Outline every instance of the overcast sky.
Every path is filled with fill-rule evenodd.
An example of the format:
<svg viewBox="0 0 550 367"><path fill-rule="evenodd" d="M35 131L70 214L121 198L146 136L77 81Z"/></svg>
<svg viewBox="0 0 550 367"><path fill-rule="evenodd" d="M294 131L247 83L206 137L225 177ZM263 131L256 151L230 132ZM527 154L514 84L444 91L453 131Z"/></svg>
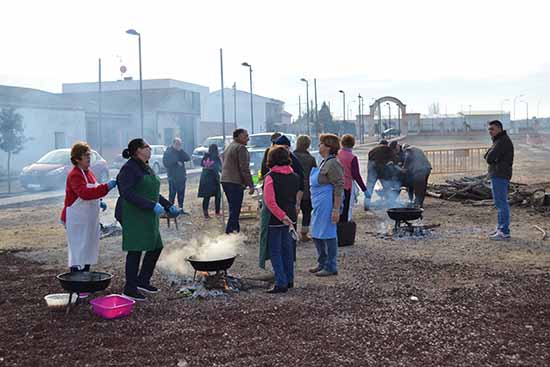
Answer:
<svg viewBox="0 0 550 367"><path fill-rule="evenodd" d="M550 13L550 1L463 0L323 1L288 0L268 1L210 0L190 1L47 1L7 0L2 3L0 75L0 84L23 86L61 92L61 83L93 81L97 80L97 58L103 58L104 80L117 80L121 62L128 67L127 75L138 78L137 57L137 38L125 34L126 29L134 28L142 34L144 78L172 78L208 86L212 91L220 88L219 47L224 49L225 85L230 87L235 80L239 89L248 90L248 71L239 64L245 60L253 65L255 93L284 100L288 111L296 115L299 94L305 101L305 85L298 80L302 77L318 79L319 101L328 100L336 115L342 115L342 104L338 89L346 90L354 114L357 108L353 102L359 92L366 97L395 96L407 104L408 111L426 113L430 102L439 101L442 112L455 113L462 109L498 110L502 100L524 93L529 104L530 114L550 115L550 48L548 44L548 17ZM524 117L526 105L517 103L518 118ZM511 111L511 103L505 101L504 108Z"/></svg>

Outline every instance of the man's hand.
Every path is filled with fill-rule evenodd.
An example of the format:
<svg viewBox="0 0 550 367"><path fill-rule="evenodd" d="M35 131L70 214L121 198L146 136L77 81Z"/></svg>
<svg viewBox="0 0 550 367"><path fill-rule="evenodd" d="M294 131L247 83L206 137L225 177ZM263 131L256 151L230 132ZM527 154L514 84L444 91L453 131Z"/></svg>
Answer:
<svg viewBox="0 0 550 367"><path fill-rule="evenodd" d="M339 211L337 209L333 209L332 212L332 222L333 224L337 224L339 220Z"/></svg>
<svg viewBox="0 0 550 367"><path fill-rule="evenodd" d="M285 216L282 220L283 224L290 226L294 225L293 224L292 220L287 216L285 214Z"/></svg>

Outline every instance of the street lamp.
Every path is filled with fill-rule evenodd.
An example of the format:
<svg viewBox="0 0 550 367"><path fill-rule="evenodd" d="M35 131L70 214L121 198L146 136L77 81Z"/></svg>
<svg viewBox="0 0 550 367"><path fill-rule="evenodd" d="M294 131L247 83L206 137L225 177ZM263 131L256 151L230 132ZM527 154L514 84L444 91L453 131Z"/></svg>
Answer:
<svg viewBox="0 0 550 367"><path fill-rule="evenodd" d="M302 78L299 80L306 83L306 93L307 111L307 116L306 120L307 130L307 134L310 135L310 115L309 96L309 84L307 79L303 78Z"/></svg>
<svg viewBox="0 0 550 367"><path fill-rule="evenodd" d="M339 93L342 93L343 97L343 120L344 124L346 120L346 106L345 97L346 99L345 92L343 90L339 90Z"/></svg>
<svg viewBox="0 0 550 367"><path fill-rule="evenodd" d="M250 88L250 98L251 118L251 133L254 134L254 116L253 97L253 90L252 85L253 87L252 80L252 68L250 64L244 61L241 65L249 68Z"/></svg>
<svg viewBox="0 0 550 367"><path fill-rule="evenodd" d="M520 98L526 96L523 94L522 94L515 96L513 99L513 120L516 120L516 102L517 98Z"/></svg>
<svg viewBox="0 0 550 367"><path fill-rule="evenodd" d="M141 40L141 34L134 29L130 29L125 32L130 35L138 36L138 42L139 64L139 81L140 103L140 109L141 135L142 139L144 135L144 121L143 100L143 88L142 81L143 83L142 74L142 63Z"/></svg>
<svg viewBox="0 0 550 367"><path fill-rule="evenodd" d="M529 106L528 101L521 101L519 102L525 103L526 107L526 124L527 134L529 131Z"/></svg>
<svg viewBox="0 0 550 367"><path fill-rule="evenodd" d="M363 144L364 142L364 134L363 115L363 98L360 93L359 95L358 93L358 105L359 119L360 143Z"/></svg>

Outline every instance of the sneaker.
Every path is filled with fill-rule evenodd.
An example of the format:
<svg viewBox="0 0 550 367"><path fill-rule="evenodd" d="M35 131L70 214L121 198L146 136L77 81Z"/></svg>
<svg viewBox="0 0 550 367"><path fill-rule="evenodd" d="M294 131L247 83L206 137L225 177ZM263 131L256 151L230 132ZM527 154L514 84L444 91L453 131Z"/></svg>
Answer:
<svg viewBox="0 0 550 367"><path fill-rule="evenodd" d="M492 231L491 231L488 236L491 237L489 236L493 236L497 234L499 230L500 229L496 229Z"/></svg>
<svg viewBox="0 0 550 367"><path fill-rule="evenodd" d="M274 287L266 292L266 293L270 294L285 293L289 290L287 289L289 288L285 287L274 286Z"/></svg>
<svg viewBox="0 0 550 367"><path fill-rule="evenodd" d="M180 214L185 215L191 215L191 213L187 211L186 211L182 208L180 208L179 211Z"/></svg>
<svg viewBox="0 0 550 367"><path fill-rule="evenodd" d="M133 300L136 301L145 301L146 299L146 298L143 294L136 290L137 291L125 291L123 292L123 296Z"/></svg>
<svg viewBox="0 0 550 367"><path fill-rule="evenodd" d="M315 267L308 270L309 272L314 274L319 272L324 269L319 265Z"/></svg>
<svg viewBox="0 0 550 367"><path fill-rule="evenodd" d="M338 275L338 272L331 272L324 270L318 271L320 272L315 273L316 276L321 277L335 276Z"/></svg>
<svg viewBox="0 0 550 367"><path fill-rule="evenodd" d="M138 288L140 290L149 293L153 294L159 292L159 289L149 284L147 285L139 285Z"/></svg>
<svg viewBox="0 0 550 367"><path fill-rule="evenodd" d="M490 241L491 240L498 241L505 241L510 240L511 237L510 234L506 234L499 230L493 235L489 236Z"/></svg>

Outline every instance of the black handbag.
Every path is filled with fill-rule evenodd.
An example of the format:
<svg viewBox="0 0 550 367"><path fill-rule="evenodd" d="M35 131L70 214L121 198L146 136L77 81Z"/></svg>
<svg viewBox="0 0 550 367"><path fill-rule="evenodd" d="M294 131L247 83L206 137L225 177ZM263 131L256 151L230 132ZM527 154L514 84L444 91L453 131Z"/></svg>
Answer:
<svg viewBox="0 0 550 367"><path fill-rule="evenodd" d="M338 246L341 247L354 245L355 241L356 231L356 224L353 220L348 222L338 223L337 226L337 230Z"/></svg>

